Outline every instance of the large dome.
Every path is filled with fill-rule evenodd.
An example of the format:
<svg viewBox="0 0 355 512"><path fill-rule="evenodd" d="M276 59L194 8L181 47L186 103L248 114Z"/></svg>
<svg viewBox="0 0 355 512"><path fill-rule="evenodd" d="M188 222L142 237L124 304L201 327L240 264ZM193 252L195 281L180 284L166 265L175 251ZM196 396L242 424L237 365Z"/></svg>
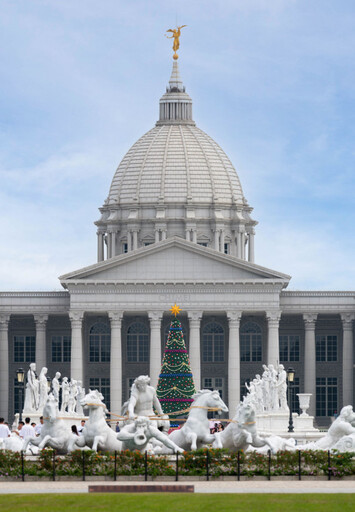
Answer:
<svg viewBox="0 0 355 512"><path fill-rule="evenodd" d="M114 175L108 196L101 210L101 218L95 223L98 227L98 261L163 240L171 236L180 236L190 241L245 259L254 260L254 227L257 223L249 217L252 210L244 197L239 178L230 160L218 144L195 124L192 117L192 102L180 78L177 62L175 61L167 90L160 100L159 119L155 126L138 140L125 155Z"/></svg>
<svg viewBox="0 0 355 512"><path fill-rule="evenodd" d="M191 125L184 125L165 124L154 127L135 143L124 157L115 174L111 186L108 198L108 203L127 205L135 203L146 204L161 202L168 203L221 204L229 205L245 203L241 186L237 173L227 156L215 141L204 132L195 126Z"/></svg>

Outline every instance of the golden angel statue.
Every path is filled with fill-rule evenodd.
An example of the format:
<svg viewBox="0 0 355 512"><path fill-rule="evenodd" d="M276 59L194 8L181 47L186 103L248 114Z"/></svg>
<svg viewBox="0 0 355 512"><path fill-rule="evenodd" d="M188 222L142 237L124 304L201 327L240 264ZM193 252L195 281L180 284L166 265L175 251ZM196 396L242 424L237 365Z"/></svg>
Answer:
<svg viewBox="0 0 355 512"><path fill-rule="evenodd" d="M179 43L179 39L181 34L181 30L182 28L187 26L188 25L184 25L180 26L175 29L170 29L166 31L168 32L172 32L172 34L170 37L166 35L166 37L170 39L174 39L173 46L174 53L173 57L175 60L178 59L177 50L178 50L180 45Z"/></svg>

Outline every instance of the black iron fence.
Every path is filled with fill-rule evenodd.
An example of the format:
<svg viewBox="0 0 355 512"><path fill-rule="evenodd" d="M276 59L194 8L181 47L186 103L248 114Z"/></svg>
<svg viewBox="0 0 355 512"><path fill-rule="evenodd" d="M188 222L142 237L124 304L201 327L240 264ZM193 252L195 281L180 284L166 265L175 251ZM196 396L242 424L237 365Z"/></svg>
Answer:
<svg viewBox="0 0 355 512"><path fill-rule="evenodd" d="M324 476L329 479L347 476L355 477L355 454L318 451L299 451L261 454L254 452L245 452L228 453L224 450L211 450L205 449L172 456L160 456L137 452L98 453L90 450L76 451L64 456L58 455L51 449L43 449L36 457L8 451L0 451L0 480L8 478L25 481L38 478L57 479L69 478L86 480L95 478L116 480L120 477L135 477L146 480L162 476L168 476L177 481L182 477L201 477L208 480L220 477L231 477L238 481L246 477L263 476L270 480L272 477L283 476L295 477L301 480L303 476Z"/></svg>

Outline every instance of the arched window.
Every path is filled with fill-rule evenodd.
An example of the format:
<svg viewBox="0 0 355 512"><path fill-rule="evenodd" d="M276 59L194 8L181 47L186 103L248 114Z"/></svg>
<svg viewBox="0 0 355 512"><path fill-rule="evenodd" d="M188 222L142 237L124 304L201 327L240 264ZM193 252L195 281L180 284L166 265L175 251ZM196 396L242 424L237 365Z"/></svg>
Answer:
<svg viewBox="0 0 355 512"><path fill-rule="evenodd" d="M127 362L149 362L149 336L148 329L146 325L140 322L135 322L128 327L127 332Z"/></svg>
<svg viewBox="0 0 355 512"><path fill-rule="evenodd" d="M210 322L203 327L202 335L203 355L203 362L224 362L224 348L225 336L223 327L218 323L214 322Z"/></svg>
<svg viewBox="0 0 355 512"><path fill-rule="evenodd" d="M111 342L110 329L109 325L103 322L97 322L91 326L89 333L89 362L110 362L110 348Z"/></svg>
<svg viewBox="0 0 355 512"><path fill-rule="evenodd" d="M241 361L248 362L257 362L262 361L262 331L260 326L255 322L247 322L241 327L240 334L240 349Z"/></svg>

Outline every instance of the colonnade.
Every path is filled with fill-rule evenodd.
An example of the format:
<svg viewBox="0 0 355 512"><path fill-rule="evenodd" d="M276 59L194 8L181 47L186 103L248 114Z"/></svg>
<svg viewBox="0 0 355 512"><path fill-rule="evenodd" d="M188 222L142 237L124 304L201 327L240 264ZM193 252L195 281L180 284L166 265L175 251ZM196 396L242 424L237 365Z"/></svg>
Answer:
<svg viewBox="0 0 355 512"><path fill-rule="evenodd" d="M226 311L229 328L228 379L229 408L234 411L240 400L240 322L243 312L236 310ZM111 409L118 412L121 406L122 390L122 326L123 312L115 311L107 311L111 327L111 357L110 361ZM343 328L342 381L343 404L353 404L353 322L355 315L351 313L343 313L341 319ZM316 395L316 338L315 334L317 313L303 313L305 336L304 369L304 392ZM10 315L0 315L0 416L7 416L9 389L9 329ZM70 377L83 381L84 372L83 341L83 322L85 311L72 310L69 314L71 325L71 350ZM188 311L189 327L189 356L196 387L201 387L201 322L204 311ZM147 311L150 324L150 374L152 385L156 386L161 366L161 330L163 311ZM281 310L265 311L268 332L267 343L267 363L277 365L279 361L279 323L281 316ZM36 361L37 369L45 366L47 361L46 346L46 327L49 315L34 315L36 330ZM315 397L311 402L310 414L315 415Z"/></svg>

